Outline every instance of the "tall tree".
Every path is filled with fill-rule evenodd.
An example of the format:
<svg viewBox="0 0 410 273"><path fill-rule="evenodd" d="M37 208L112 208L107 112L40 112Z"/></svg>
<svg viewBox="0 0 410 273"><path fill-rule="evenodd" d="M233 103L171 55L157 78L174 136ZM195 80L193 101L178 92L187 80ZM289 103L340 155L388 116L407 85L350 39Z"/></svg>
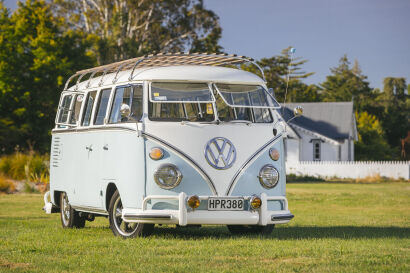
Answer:
<svg viewBox="0 0 410 273"><path fill-rule="evenodd" d="M378 112L377 114L383 125L388 142L396 151L397 158L399 158L399 152L401 148L401 143L400 139L406 138L407 135L410 130L410 97L406 89L407 86L404 78L388 77L384 79L384 85L383 92L379 94L377 101L383 107L383 111Z"/></svg>
<svg viewBox="0 0 410 273"><path fill-rule="evenodd" d="M78 33L74 31L63 32L59 27L57 19L53 17L51 10L47 3L41 0L28 0L24 3L19 2L17 10L11 15L0 1L0 131L0 148L5 152L9 152L17 145L34 145L38 149L44 151L49 149L50 132L63 83L63 79L77 70L94 65L94 59L87 50L88 42Z"/></svg>
<svg viewBox="0 0 410 273"><path fill-rule="evenodd" d="M284 101L286 92L286 102L304 102L319 101L318 87L314 85L307 85L301 81L315 73L311 72L307 72L303 71L302 66L308 61L298 57L292 60L290 53L291 46L282 50L281 54L279 55L268 58L263 58L257 62L264 72L268 87L273 89L276 97L280 102ZM253 64L242 68L255 73L261 76L260 72Z"/></svg>
<svg viewBox="0 0 410 273"><path fill-rule="evenodd" d="M80 30L94 37L96 41L96 50L100 64L143 55L148 53L164 51L199 51L218 52L222 50L218 44L221 34L218 16L213 12L204 8L202 0L52 0L55 12L64 18L68 26L73 29Z"/></svg>
<svg viewBox="0 0 410 273"><path fill-rule="evenodd" d="M356 60L352 68L347 56L345 54L340 60L338 66L330 69L332 74L326 77L326 81L320 84L322 91L323 101L354 101L355 108L360 112L366 109L367 105L374 97L366 77L362 73L357 60Z"/></svg>

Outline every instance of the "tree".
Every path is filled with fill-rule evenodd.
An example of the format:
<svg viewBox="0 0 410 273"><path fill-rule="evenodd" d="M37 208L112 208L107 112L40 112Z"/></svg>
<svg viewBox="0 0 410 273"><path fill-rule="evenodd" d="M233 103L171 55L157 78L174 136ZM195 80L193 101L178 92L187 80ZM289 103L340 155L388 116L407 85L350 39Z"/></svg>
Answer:
<svg viewBox="0 0 410 273"><path fill-rule="evenodd" d="M300 80L302 80L314 74L313 72L308 73L302 70L301 66L308 61L299 57L292 60L289 52L292 47L287 47L289 48L283 49L280 55L262 59L256 62L260 66L264 72L268 87L273 88L276 97L279 102L284 101L287 88L286 101L289 102L307 102L318 101L319 99L318 89L316 85L307 85ZM253 65L243 66L244 70L245 69L261 76L262 76L256 66ZM288 78L289 76L289 81L287 84Z"/></svg>
<svg viewBox="0 0 410 273"><path fill-rule="evenodd" d="M390 147L386 141L384 137L383 127L374 115L371 115L366 112L358 113L356 111L357 128L359 133L358 137L359 139L355 146L355 156L356 160L387 160L392 159L392 155L393 153Z"/></svg>
<svg viewBox="0 0 410 273"><path fill-rule="evenodd" d="M218 44L221 34L221 29L219 25L218 16L213 12L204 8L202 0L73 0L53 0L54 11L60 16L64 18L69 28L82 31L95 38L96 44L95 50L98 57L98 62L102 64L138 56L154 52L175 51L193 51L220 52L222 48Z"/></svg>
<svg viewBox="0 0 410 273"><path fill-rule="evenodd" d="M396 157L399 158L399 151L401 147L401 143L400 139L406 138L407 135L410 130L410 98L406 89L406 82L404 78L388 77L384 79L384 85L383 92L379 94L377 101L382 108L382 111L378 112L377 114L383 126L388 143L396 150Z"/></svg>
<svg viewBox="0 0 410 273"><path fill-rule="evenodd" d="M350 62L345 54L340 60L338 66L334 68L331 68L332 75L327 76L326 81L320 84L323 101L333 102L334 101L354 101L355 108L360 112L365 110L374 98L373 94L368 82L366 81L367 77L362 74L358 61L356 59L352 68L350 68Z"/></svg>
<svg viewBox="0 0 410 273"><path fill-rule="evenodd" d="M0 131L0 148L5 152L11 152L16 145L29 146L33 145L41 151L49 150L50 140L50 131L53 126L56 109L63 84L63 79L80 69L94 65L94 59L87 50L90 44L77 32L73 31L63 32L59 27L59 20L53 17L50 7L43 0L28 0L24 3L19 2L17 10L11 15L0 1Z"/></svg>

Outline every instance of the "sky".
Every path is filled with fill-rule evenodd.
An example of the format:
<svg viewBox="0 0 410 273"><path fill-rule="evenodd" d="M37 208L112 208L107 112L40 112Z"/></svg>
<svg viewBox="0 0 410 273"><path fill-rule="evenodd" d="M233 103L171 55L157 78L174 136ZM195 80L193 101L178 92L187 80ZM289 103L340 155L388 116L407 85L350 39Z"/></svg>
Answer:
<svg viewBox="0 0 410 273"><path fill-rule="evenodd" d="M295 56L309 60L302 68L307 72L316 72L310 77L304 82L318 84L323 82L330 73L330 68L337 66L340 58L346 53L352 64L357 59L364 75L368 76L371 87L382 88L384 77L405 77L409 85L410 83L410 0L255 0L251 1L241 0L205 0L205 7L212 10L220 17L220 22L223 30L220 42L226 52L249 56L258 59L280 54L282 49L292 46L296 49Z"/></svg>
<svg viewBox="0 0 410 273"><path fill-rule="evenodd" d="M292 46L296 49L295 57L300 57L309 61L302 68L307 72L315 72L315 74L304 81L309 84L321 84L330 73L330 68L337 66L340 58L346 53L352 63L357 59L364 75L368 76L371 87L382 88L384 77L404 77L410 85L410 0L204 0L206 8L213 10L220 18L220 23L223 30L220 43L226 53L243 55L258 59L279 55L284 48ZM16 6L16 0L5 0L6 6L14 10Z"/></svg>

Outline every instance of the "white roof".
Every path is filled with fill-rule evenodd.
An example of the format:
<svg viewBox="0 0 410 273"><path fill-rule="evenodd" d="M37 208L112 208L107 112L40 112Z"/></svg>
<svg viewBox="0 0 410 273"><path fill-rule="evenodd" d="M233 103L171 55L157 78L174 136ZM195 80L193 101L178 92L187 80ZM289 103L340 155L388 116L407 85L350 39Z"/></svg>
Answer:
<svg viewBox="0 0 410 273"><path fill-rule="evenodd" d="M131 70L120 71L117 76L117 80L114 84L125 84L131 81L140 81L147 80L152 81L156 80L167 81L189 81L212 82L237 83L246 84L254 84L265 85L265 82L258 76L252 73L238 69L214 66L196 65L179 65L175 66L153 67L138 68L134 69L133 78L129 80ZM85 80L78 84L78 90L82 90L91 88L99 88L102 76L99 76L92 79L88 88L86 88L89 81ZM112 85L115 73L105 74L101 87L105 86ZM67 90L74 91L76 86L75 84Z"/></svg>

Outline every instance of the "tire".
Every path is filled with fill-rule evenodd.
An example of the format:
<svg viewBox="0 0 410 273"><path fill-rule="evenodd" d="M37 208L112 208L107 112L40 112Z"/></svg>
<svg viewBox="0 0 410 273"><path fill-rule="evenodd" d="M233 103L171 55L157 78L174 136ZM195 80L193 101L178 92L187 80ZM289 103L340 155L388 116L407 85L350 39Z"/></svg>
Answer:
<svg viewBox="0 0 410 273"><path fill-rule="evenodd" d="M152 234L154 230L154 224L134 223L128 223L123 221L121 216L122 210L122 204L120 196L118 190L116 190L112 197L110 201L109 210L109 219L110 227L114 235L124 238L128 238L143 237L148 236Z"/></svg>
<svg viewBox="0 0 410 273"><path fill-rule="evenodd" d="M60 196L60 215L61 221L63 228L83 228L85 225L85 218L80 216L78 212L73 209L69 203L68 197L66 193L62 192Z"/></svg>
<svg viewBox="0 0 410 273"><path fill-rule="evenodd" d="M255 225L227 225L228 230L233 234L237 235L239 234L243 235L248 234L256 234L267 235L271 234L273 230L275 225L270 225L263 226Z"/></svg>

